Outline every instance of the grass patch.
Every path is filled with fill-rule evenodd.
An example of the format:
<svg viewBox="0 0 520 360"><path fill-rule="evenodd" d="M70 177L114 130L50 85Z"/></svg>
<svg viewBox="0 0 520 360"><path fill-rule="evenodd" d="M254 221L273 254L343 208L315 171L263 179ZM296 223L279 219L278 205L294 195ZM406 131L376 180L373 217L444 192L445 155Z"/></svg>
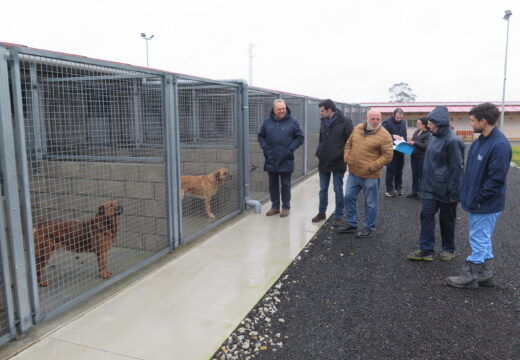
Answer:
<svg viewBox="0 0 520 360"><path fill-rule="evenodd" d="M512 161L518 166L520 166L520 146L512 146L512 153L513 151Z"/></svg>

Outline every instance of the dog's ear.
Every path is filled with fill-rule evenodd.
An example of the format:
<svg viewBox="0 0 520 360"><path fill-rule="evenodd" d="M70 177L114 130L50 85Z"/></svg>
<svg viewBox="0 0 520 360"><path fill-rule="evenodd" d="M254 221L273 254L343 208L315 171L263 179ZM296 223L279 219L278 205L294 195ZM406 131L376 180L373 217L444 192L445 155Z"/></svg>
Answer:
<svg viewBox="0 0 520 360"><path fill-rule="evenodd" d="M97 215L104 215L105 213L105 207L106 206L103 205L99 206L98 210Z"/></svg>
<svg viewBox="0 0 520 360"><path fill-rule="evenodd" d="M215 180L219 181L221 176L220 171L217 171L215 174Z"/></svg>

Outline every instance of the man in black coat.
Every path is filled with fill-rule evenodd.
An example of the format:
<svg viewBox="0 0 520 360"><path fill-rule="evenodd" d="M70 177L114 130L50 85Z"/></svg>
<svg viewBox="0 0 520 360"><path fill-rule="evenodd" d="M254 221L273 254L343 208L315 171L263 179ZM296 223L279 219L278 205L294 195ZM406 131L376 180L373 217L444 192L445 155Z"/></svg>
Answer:
<svg viewBox="0 0 520 360"><path fill-rule="evenodd" d="M346 169L346 165L343 159L344 147L353 129L353 125L351 119L345 117L336 107L335 103L331 99L326 99L319 103L321 122L319 142L316 152L319 162L318 166L320 182L319 201L319 212L312 220L312 222L319 222L326 219L326 211L328 204L328 191L331 175L332 174L336 206L335 211L335 215L332 226L338 227L343 225L344 202L343 187L343 179Z"/></svg>
<svg viewBox="0 0 520 360"><path fill-rule="evenodd" d="M392 161L386 165L386 190L385 195L388 197L393 197L403 194L402 185L402 178L404 163L405 161L403 153L395 150L394 149ZM404 114L403 110L400 108L396 108L393 113L393 115L384 121L382 125L390 134L392 136L392 140L402 140L407 141L407 132L406 121L403 120Z"/></svg>

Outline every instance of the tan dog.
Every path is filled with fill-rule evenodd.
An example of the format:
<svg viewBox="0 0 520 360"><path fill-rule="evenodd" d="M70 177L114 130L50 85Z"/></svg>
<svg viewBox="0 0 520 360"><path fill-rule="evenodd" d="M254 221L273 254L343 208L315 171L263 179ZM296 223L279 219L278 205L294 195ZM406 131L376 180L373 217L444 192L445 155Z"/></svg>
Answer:
<svg viewBox="0 0 520 360"><path fill-rule="evenodd" d="M49 285L44 276L44 270L54 251L61 248L76 252L88 252L96 254L98 263L99 271L103 279L111 278L112 273L107 270L108 255L108 251L112 246L117 235L119 224L119 217L123 211L122 206L116 201L107 201L100 206L97 213L89 219L83 220L52 220L39 222L34 225L33 230L33 235L35 248L37 276L39 284L44 287Z"/></svg>
<svg viewBox="0 0 520 360"><path fill-rule="evenodd" d="M221 168L206 175L192 176L181 176L181 201L187 192L193 196L204 200L206 213L209 218L215 218L214 214L211 211L211 200L217 191L219 187L227 178L231 178L230 171L225 168Z"/></svg>

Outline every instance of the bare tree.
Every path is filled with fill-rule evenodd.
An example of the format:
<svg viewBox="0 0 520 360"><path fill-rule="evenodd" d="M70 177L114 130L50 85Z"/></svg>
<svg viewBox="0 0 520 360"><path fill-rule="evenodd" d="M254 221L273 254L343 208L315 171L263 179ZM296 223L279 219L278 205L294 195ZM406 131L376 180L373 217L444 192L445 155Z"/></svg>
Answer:
<svg viewBox="0 0 520 360"><path fill-rule="evenodd" d="M400 82L393 85L389 88L391 102L415 102L417 96L412 92L412 90L408 84L404 82Z"/></svg>

